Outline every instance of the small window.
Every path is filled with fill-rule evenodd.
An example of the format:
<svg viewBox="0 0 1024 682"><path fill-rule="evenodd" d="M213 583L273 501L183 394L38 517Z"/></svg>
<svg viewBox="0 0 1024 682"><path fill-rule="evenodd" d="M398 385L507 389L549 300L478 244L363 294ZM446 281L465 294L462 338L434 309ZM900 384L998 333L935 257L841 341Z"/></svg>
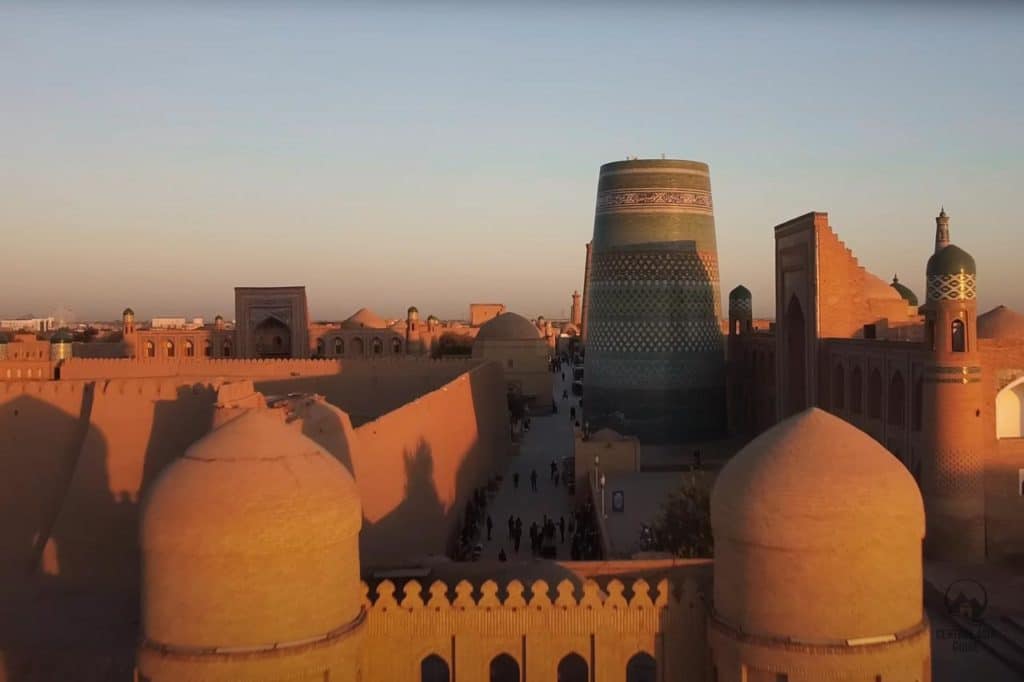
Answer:
<svg viewBox="0 0 1024 682"><path fill-rule="evenodd" d="M395 354L401 354L401 342L399 338L393 337L391 342L392 348L392 352Z"/></svg>
<svg viewBox="0 0 1024 682"><path fill-rule="evenodd" d="M334 355L340 356L344 354L344 341L340 338L335 338L334 343Z"/></svg>
<svg viewBox="0 0 1024 682"><path fill-rule="evenodd" d="M210 357L212 350L212 343L208 340L204 340L204 347L203 351L204 357Z"/></svg>
<svg viewBox="0 0 1024 682"><path fill-rule="evenodd" d="M168 339L165 343L166 356L169 358L175 357L175 346L173 342Z"/></svg>
<svg viewBox="0 0 1024 682"><path fill-rule="evenodd" d="M231 357L232 353L232 348L230 342L225 342L222 349L223 357Z"/></svg>
<svg viewBox="0 0 1024 682"><path fill-rule="evenodd" d="M151 341L146 341L145 346L145 356L151 358L155 357L155 344Z"/></svg>
<svg viewBox="0 0 1024 682"><path fill-rule="evenodd" d="M960 320L953 320L951 327L952 352L966 352L966 343L965 324Z"/></svg>
<svg viewBox="0 0 1024 682"><path fill-rule="evenodd" d="M195 353L194 344L191 340L186 340L185 345L185 353L186 357L194 357Z"/></svg>

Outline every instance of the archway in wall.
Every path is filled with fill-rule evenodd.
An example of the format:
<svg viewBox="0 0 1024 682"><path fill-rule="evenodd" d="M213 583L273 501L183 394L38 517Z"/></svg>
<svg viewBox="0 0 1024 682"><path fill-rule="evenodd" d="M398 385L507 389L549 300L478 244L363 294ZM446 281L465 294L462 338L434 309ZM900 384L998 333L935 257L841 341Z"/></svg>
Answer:
<svg viewBox="0 0 1024 682"><path fill-rule="evenodd" d="M626 682L656 682L656 678L657 666L654 658L645 652L639 652L628 661L626 671Z"/></svg>
<svg viewBox="0 0 1024 682"><path fill-rule="evenodd" d="M184 346L185 357L195 357L195 352L194 343L190 340L186 340Z"/></svg>
<svg viewBox="0 0 1024 682"><path fill-rule="evenodd" d="M912 402L912 430L915 432L920 432L922 427L923 405L923 379L919 376L914 383Z"/></svg>
<svg viewBox="0 0 1024 682"><path fill-rule="evenodd" d="M850 398L850 410L855 414L861 414L863 410L862 406L863 398L863 380L861 368L858 366L853 369L851 375Z"/></svg>
<svg viewBox="0 0 1024 682"><path fill-rule="evenodd" d="M145 356L149 358L154 358L156 353L155 350L155 345L153 341L146 340L145 345Z"/></svg>
<svg viewBox="0 0 1024 682"><path fill-rule="evenodd" d="M381 355L383 352L383 348L384 348L382 340L378 337L373 337L371 345L373 355Z"/></svg>
<svg viewBox="0 0 1024 682"><path fill-rule="evenodd" d="M489 682L520 682L520 670L518 662L508 654L500 654L491 660L489 668Z"/></svg>
<svg viewBox="0 0 1024 682"><path fill-rule="evenodd" d="M906 416L906 392L905 383L901 372L896 371L891 378L889 387L888 398L887 421L890 426L901 427L905 426Z"/></svg>
<svg viewBox="0 0 1024 682"><path fill-rule="evenodd" d="M843 410L845 406L845 372L842 364L838 364L834 367L832 379L832 406L834 411Z"/></svg>
<svg viewBox="0 0 1024 682"><path fill-rule="evenodd" d="M807 408L806 381L806 325L803 310L797 298L793 295L787 307L785 320L786 340L786 375L785 379L787 386L785 394L786 406L785 415L789 416L802 411Z"/></svg>
<svg viewBox="0 0 1024 682"><path fill-rule="evenodd" d="M254 344L256 356L262 358L286 358L292 356L291 341L291 331L289 327L275 317L268 317L254 328Z"/></svg>
<svg viewBox="0 0 1024 682"><path fill-rule="evenodd" d="M392 349L393 354L401 354L401 341L398 337L393 337L391 341Z"/></svg>
<svg viewBox="0 0 1024 682"><path fill-rule="evenodd" d="M343 339L339 338L334 338L334 353L336 356L340 356L344 355L344 343Z"/></svg>
<svg viewBox="0 0 1024 682"><path fill-rule="evenodd" d="M322 357L325 353L325 344L323 338L317 339L316 346L316 352L317 356Z"/></svg>
<svg viewBox="0 0 1024 682"><path fill-rule="evenodd" d="M868 410L870 418L880 419L882 415L882 380L879 370L875 369L871 371L868 387Z"/></svg>
<svg viewBox="0 0 1024 682"><path fill-rule="evenodd" d="M589 668L587 662L578 654L572 653L562 658L558 665L557 672L557 682L589 682Z"/></svg>
<svg viewBox="0 0 1024 682"><path fill-rule="evenodd" d="M435 653L426 657L421 661L420 682L450 682L450 673L448 663L442 658Z"/></svg>
<svg viewBox="0 0 1024 682"><path fill-rule="evenodd" d="M365 348L363 338L357 337L352 339L351 343L352 349L352 354L356 357L363 357L365 354Z"/></svg>
<svg viewBox="0 0 1024 682"><path fill-rule="evenodd" d="M996 422L997 438L1001 439L1008 438L1019 438L1024 437L1024 376L1009 384L998 392L996 398Z"/></svg>

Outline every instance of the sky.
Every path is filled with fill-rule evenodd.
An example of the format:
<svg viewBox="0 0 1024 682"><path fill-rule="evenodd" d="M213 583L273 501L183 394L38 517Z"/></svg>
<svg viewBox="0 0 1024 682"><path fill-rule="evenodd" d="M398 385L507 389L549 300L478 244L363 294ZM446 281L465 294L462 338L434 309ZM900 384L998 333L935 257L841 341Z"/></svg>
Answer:
<svg viewBox="0 0 1024 682"><path fill-rule="evenodd" d="M410 3L381 8L323 3L0 3L0 317L70 308L78 319L116 319L126 305L140 317L233 315L233 286L305 285L313 318L341 320L363 305L396 318L410 305L443 318L467 317L469 302L501 302L525 316L567 317L573 289L582 290L585 244L591 237L599 166L629 156L695 159L710 163L723 294L741 282L753 291L756 316L774 316L773 226L810 210L829 212L831 225L867 268L887 280L895 273L923 298L924 267L934 242L934 217L944 204L955 242L976 256L980 309L1003 303L1024 312L1019 266L1024 150L1024 6L1008 4L749 4L552 3Z"/></svg>

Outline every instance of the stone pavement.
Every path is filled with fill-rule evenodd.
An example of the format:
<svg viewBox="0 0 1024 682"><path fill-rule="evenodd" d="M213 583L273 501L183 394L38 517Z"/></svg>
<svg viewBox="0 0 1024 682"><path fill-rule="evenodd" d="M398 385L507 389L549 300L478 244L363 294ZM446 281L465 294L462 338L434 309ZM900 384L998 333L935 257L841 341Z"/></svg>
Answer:
<svg viewBox="0 0 1024 682"><path fill-rule="evenodd" d="M571 366L563 365L566 379L562 381L560 373L555 375L553 385L554 398L558 408L558 413L531 417L531 429L523 434L519 455L511 460L498 491L487 507L494 524L491 542L486 540L486 531L482 543L484 547L482 560L496 560L501 549L505 549L509 561L531 559L529 527L533 521L540 525L545 514L557 523L560 516L565 516L567 525L573 509L573 500L562 480L556 488L550 478L551 461L559 462L573 452L573 426L569 418L570 406L578 408L578 399L571 394L572 372ZM523 533L518 556L513 550L513 544L508 535L508 515L522 517ZM570 559L570 537L567 531L565 543L557 545L559 561ZM536 469L538 492L531 492L530 473ZM513 475L517 471L520 477L518 489L513 487ZM562 400L562 390L568 391L568 400Z"/></svg>

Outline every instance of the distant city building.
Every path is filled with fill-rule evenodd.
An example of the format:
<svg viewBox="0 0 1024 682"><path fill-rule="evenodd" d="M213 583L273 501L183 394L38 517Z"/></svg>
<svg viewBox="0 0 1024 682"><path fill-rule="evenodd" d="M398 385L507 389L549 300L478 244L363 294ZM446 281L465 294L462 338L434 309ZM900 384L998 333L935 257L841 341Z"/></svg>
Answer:
<svg viewBox="0 0 1024 682"><path fill-rule="evenodd" d="M52 317L47 317L43 318L30 318L4 319L0 320L0 329L10 331L18 331L49 332L55 330L58 326L56 318Z"/></svg>

